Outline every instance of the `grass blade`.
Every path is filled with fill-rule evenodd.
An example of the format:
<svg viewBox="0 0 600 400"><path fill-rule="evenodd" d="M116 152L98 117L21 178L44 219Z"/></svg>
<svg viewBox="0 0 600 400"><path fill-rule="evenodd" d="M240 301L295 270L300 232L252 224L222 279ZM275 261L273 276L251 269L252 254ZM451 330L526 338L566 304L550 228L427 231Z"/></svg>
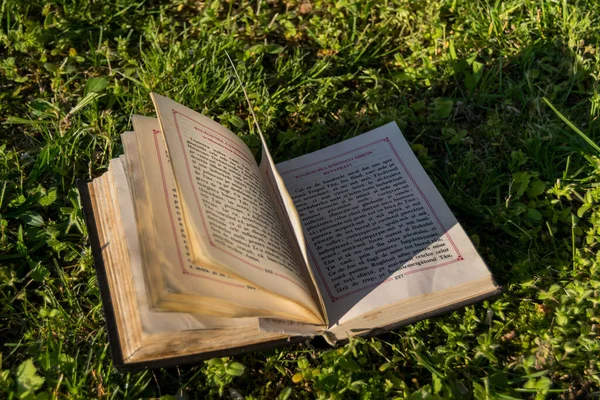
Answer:
<svg viewBox="0 0 600 400"><path fill-rule="evenodd" d="M583 132L578 128L561 113L554 107L548 99L544 97L543 99L546 104L552 109L557 116L561 119L574 131L585 141L595 150L598 155L600 155L600 147L591 139Z"/></svg>

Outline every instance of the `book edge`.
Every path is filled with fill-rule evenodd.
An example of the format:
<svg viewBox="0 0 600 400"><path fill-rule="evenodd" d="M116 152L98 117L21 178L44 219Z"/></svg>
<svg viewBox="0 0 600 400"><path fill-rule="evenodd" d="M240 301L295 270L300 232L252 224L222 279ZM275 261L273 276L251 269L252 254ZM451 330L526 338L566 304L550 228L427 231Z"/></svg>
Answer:
<svg viewBox="0 0 600 400"><path fill-rule="evenodd" d="M82 205L83 214L86 224L94 262L98 284L106 326L111 356L114 365L119 371L125 364L124 356L120 345L121 339L117 328L115 312L110 296L110 289L106 269L102 255L95 216L92 204L90 192L88 185L91 181L82 180L78 180L77 185Z"/></svg>
<svg viewBox="0 0 600 400"><path fill-rule="evenodd" d="M399 321L393 323L385 326L376 328L355 335L353 336L366 337L372 337L395 330L402 327L427 319L435 318L464 308L468 306L476 304L484 300L500 295L504 289L502 286L496 286L493 290L474 297L470 298L439 308ZM344 344L349 341L349 337L334 342L337 344Z"/></svg>
<svg viewBox="0 0 600 400"><path fill-rule="evenodd" d="M225 349L199 353L191 353L189 354L144 361L135 361L135 355L131 356L134 360L115 366L120 372L134 372L151 369L196 364L202 361L217 357L224 357L233 356L261 351L266 351L285 346L301 343L307 341L307 337L290 337L287 338L253 344L248 346L236 347Z"/></svg>
<svg viewBox="0 0 600 400"><path fill-rule="evenodd" d="M239 347L203 353L198 353L156 360L137 362L135 361L127 363L118 367L119 371L125 371L129 372L180 365L192 364L215 357L231 356L261 351L265 351L284 346L306 342L313 342L320 339L325 341L330 346L334 347L348 343L351 338L346 338L333 343L324 335L317 335L311 339L300 336L284 339L260 343L249 346ZM419 315L405 320L394 323L384 327L378 328L362 333L355 335L361 337L372 337L386 333L407 325L426 319L437 317L460 309L467 306L479 303L483 300L502 294L503 288L498 285L494 290L476 297L425 313Z"/></svg>

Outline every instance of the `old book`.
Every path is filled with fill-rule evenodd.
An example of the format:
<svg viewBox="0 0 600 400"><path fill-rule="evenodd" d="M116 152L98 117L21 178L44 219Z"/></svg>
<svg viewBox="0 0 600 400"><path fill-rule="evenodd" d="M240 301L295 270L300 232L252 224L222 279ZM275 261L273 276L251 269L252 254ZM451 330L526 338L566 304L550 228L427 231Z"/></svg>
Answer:
<svg viewBox="0 0 600 400"><path fill-rule="evenodd" d="M163 366L265 348L322 335L331 345L355 335L371 335L482 300L500 291L490 272L416 158L395 122L312 153L275 165L262 135L261 163L238 136L216 122L165 97L153 94L157 118L133 116L133 131L121 134L125 154L111 161L107 172L80 188L100 284L114 362L120 369Z"/></svg>

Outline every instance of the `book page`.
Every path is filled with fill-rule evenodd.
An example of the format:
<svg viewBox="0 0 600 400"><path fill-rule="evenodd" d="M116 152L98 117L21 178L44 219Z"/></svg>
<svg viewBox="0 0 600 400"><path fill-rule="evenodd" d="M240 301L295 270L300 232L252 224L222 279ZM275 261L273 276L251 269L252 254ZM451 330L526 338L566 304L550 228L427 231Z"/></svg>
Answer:
<svg viewBox="0 0 600 400"><path fill-rule="evenodd" d="M190 257L195 262L205 262L247 280L268 291L278 294L301 304L321 319L319 306L311 294L310 287L292 250L290 244L252 153L240 138L219 124L167 98L152 94L169 154L183 208L186 231L190 233Z"/></svg>
<svg viewBox="0 0 600 400"><path fill-rule="evenodd" d="M305 280L312 283L309 287L312 297L317 300L324 315L325 322L327 323L328 317L321 293L315 289L317 289L316 281L313 270L308 266L310 265L301 223L292 199L287 191L286 187L274 164L265 139L259 129L259 133L262 144L262 153L261 162L259 168L267 185L271 198L275 199L274 205L284 225L284 228L288 237L295 239L291 241L292 250L302 266L301 270L304 272ZM262 324L261 329L266 325Z"/></svg>
<svg viewBox="0 0 600 400"><path fill-rule="evenodd" d="M321 150L277 165L278 170L294 202L301 219L311 266L316 271L318 287L323 295L330 322L340 324L369 311L406 299L447 289L491 275L463 230L418 161L395 123L391 123L367 133Z"/></svg>
<svg viewBox="0 0 600 400"><path fill-rule="evenodd" d="M242 317L276 315L314 322L314 317L303 307L295 302L264 290L246 281L215 270L210 265L194 263L189 256L189 239L186 235L182 218L181 206L174 177L170 168L165 145L160 134L158 121L153 118L134 116L135 133L123 134L123 141L130 166L138 213L138 226L143 240L146 275L149 279L149 293L153 296L152 303L160 303L163 310L182 311L233 317ZM143 222L148 215L150 220Z"/></svg>
<svg viewBox="0 0 600 400"><path fill-rule="evenodd" d="M212 329L237 326L257 325L257 318L228 318L197 314L172 312L156 312L150 306L144 282L143 264L136 225L133 201L131 197L130 184L127 179L123 166L124 156L120 158L111 160L109 170L112 175L117 197L119 216L121 220L126 244L136 297L142 328L145 333L178 332L187 330L206 329Z"/></svg>

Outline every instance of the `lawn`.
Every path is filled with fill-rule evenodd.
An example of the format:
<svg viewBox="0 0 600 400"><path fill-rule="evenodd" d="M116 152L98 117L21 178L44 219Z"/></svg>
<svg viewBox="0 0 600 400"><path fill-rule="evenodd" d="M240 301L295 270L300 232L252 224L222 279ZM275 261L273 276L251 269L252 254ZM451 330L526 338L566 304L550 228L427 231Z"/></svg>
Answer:
<svg viewBox="0 0 600 400"><path fill-rule="evenodd" d="M584 399L600 396L600 260L597 255L600 237L600 112L600 10L597 1L383 1L319 0L203 2L192 0L1 0L0 5L0 309L0 398L201 398L221 395L231 398L474 398L478 399L545 398ZM131 128L131 114L153 114L149 91L166 95L219 121L240 135L255 150L259 143L242 93L233 76L225 52L230 53L251 96L258 119L279 161L312 151L391 121L397 121L427 171L505 290L499 297L371 339L357 339L338 349L315 349L310 343L188 366L136 373L119 373L111 363L93 262L76 185L77 179L91 179L105 172L110 159L123 153L118 134Z"/></svg>

